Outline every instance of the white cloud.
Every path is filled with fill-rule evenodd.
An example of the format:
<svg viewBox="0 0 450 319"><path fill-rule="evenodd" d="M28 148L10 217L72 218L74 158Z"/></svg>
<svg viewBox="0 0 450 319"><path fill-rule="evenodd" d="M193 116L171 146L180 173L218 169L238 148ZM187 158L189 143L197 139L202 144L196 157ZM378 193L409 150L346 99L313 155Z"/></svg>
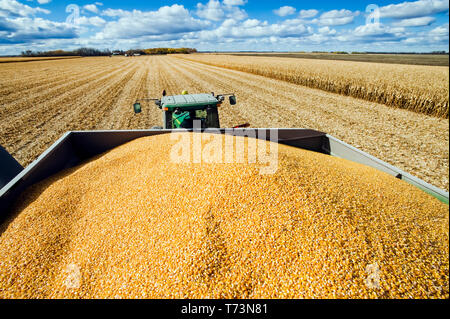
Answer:
<svg viewBox="0 0 450 319"><path fill-rule="evenodd" d="M389 18L395 18L402 19L411 18L422 17L437 13L444 12L449 10L449 0L420 0L413 2L405 2L398 4L393 4L386 6L380 8L380 17Z"/></svg>
<svg viewBox="0 0 450 319"><path fill-rule="evenodd" d="M84 9L91 12L99 14L99 10L95 4L88 4L84 6L83 5L83 9Z"/></svg>
<svg viewBox="0 0 450 319"><path fill-rule="evenodd" d="M317 19L313 20L313 22L320 24L318 25L330 26L334 26L345 25L353 22L354 18L354 16L360 14L357 12L353 12L349 10L343 9L341 10L332 10L324 13Z"/></svg>
<svg viewBox="0 0 450 319"><path fill-rule="evenodd" d="M247 13L242 9L237 6L247 3L245 1L239 0L235 0L223 1L223 3L217 0L209 0L209 2L205 4L199 3L197 5L197 11L196 13L198 17L206 19L212 21L221 21L227 18L238 20L242 20L248 17Z"/></svg>
<svg viewBox="0 0 450 319"><path fill-rule="evenodd" d="M81 25L91 25L97 27L101 27L105 25L106 23L106 21L100 17L96 16L92 17L81 16L78 20L77 18L77 23Z"/></svg>
<svg viewBox="0 0 450 319"><path fill-rule="evenodd" d="M214 21L218 21L222 20L225 16L225 13L219 0L211 0L206 4L198 3L197 6L197 14L199 17Z"/></svg>
<svg viewBox="0 0 450 319"><path fill-rule="evenodd" d="M46 2L37 0L0 0L0 54L7 54L28 49L38 50L73 49L82 46L117 49L141 48L162 46L173 47L195 47L201 50L312 50L373 51L400 50L419 51L448 50L449 27L448 23L429 28L420 28L439 21L434 13L448 11L448 4L438 0L423 0L382 7L382 17L389 17L395 20L381 20L384 24L361 25L333 28L352 23L359 12L353 12L345 9L328 11L321 14L316 9L300 10L287 6L275 10L285 17L298 12L296 18L280 18L278 22L274 23L249 17L243 6L247 0L203 0L191 11L180 5L166 6L154 11L131 10L102 8L102 2L86 1L76 27L39 18L41 14L50 11L31 5ZM364 19L357 19L358 23L364 24ZM93 37L92 30L100 30Z"/></svg>
<svg viewBox="0 0 450 319"><path fill-rule="evenodd" d="M447 36L448 39L449 33L449 23L447 23L441 26L437 27L429 32L430 35L435 36Z"/></svg>
<svg viewBox="0 0 450 319"><path fill-rule="evenodd" d="M310 34L312 30L301 23L301 21L297 19L286 20L280 23L270 24L266 21L262 21L255 19L248 19L242 22L231 19L227 19L217 28L213 30L204 30L197 33L188 35L185 37L195 37L201 40L208 41L214 41L231 38L234 39L255 39L275 37L279 38L294 37L301 37Z"/></svg>
<svg viewBox="0 0 450 319"><path fill-rule="evenodd" d="M102 15L110 17L121 17L132 14L128 11L127 11L120 9L109 9L111 8L104 10L102 13Z"/></svg>
<svg viewBox="0 0 450 319"><path fill-rule="evenodd" d="M428 32L422 31L414 34L401 42L411 45L425 45L427 46L435 44L441 44L448 48L449 34L449 25L448 23L435 28ZM438 50L443 50L442 48Z"/></svg>
<svg viewBox="0 0 450 319"><path fill-rule="evenodd" d="M395 43L405 39L407 35L404 27L393 27L387 26L380 23L376 24L371 24L361 25L352 30L345 30L340 34L336 36L336 40L343 42L351 43L352 45L364 43L370 43L376 45L383 43L391 42Z"/></svg>
<svg viewBox="0 0 450 319"><path fill-rule="evenodd" d="M116 21L108 22L103 30L96 35L96 39L109 39L132 38L136 38L148 36L171 37L175 34L181 34L189 32L198 31L208 27L211 23L193 18L190 14L188 10L181 5L173 5L169 6L160 7L157 11L138 11L140 10L113 12L120 15L120 19Z"/></svg>
<svg viewBox="0 0 450 319"><path fill-rule="evenodd" d="M95 27L100 27L106 24L106 21L99 17L92 17L90 18L89 19L89 23L93 25Z"/></svg>
<svg viewBox="0 0 450 319"><path fill-rule="evenodd" d="M331 29L327 26L323 27L322 27L318 29L318 31L320 34L333 35L337 33L338 32L334 29Z"/></svg>
<svg viewBox="0 0 450 319"><path fill-rule="evenodd" d="M328 35L325 33L316 33L312 34L305 39L306 41L311 42L315 44L317 44L330 43L332 40L329 35Z"/></svg>
<svg viewBox="0 0 450 319"><path fill-rule="evenodd" d="M29 43L36 41L50 39L60 39L75 38L78 36L75 29L70 27L65 23L60 23L47 20L41 18L20 17L13 19L5 19L10 27L10 31L6 30L6 33L0 39L0 44Z"/></svg>
<svg viewBox="0 0 450 319"><path fill-rule="evenodd" d="M44 9L37 7L31 7L14 0L0 0L0 29L1 35L0 40L0 44L7 45L22 43L32 43L36 41L41 41L51 39L72 39L78 36L76 28L71 27L65 23L56 22L37 17L35 16L40 13L49 14L49 10ZM44 1L39 2L44 4Z"/></svg>
<svg viewBox="0 0 450 319"><path fill-rule="evenodd" d="M425 16L427 17L412 18L408 19L404 19L392 23L393 26L404 27L412 27L427 26L434 22L436 19L433 17L429 17Z"/></svg>
<svg viewBox="0 0 450 319"><path fill-rule="evenodd" d="M16 30L15 26L12 24L10 20L3 17L0 17L0 32L2 33L2 37L7 35L8 33L6 32L10 32Z"/></svg>
<svg viewBox="0 0 450 319"><path fill-rule="evenodd" d="M257 26L261 24L261 22L259 20L255 19L248 19L242 23L242 27L247 28L252 28Z"/></svg>
<svg viewBox="0 0 450 319"><path fill-rule="evenodd" d="M301 18L305 18L305 19L309 18L313 18L314 17L318 14L318 10L312 9L308 9L310 10L300 10L299 17Z"/></svg>
<svg viewBox="0 0 450 319"><path fill-rule="evenodd" d="M0 0L0 17L24 17L38 14L39 13L49 14L51 12L48 10L37 7L34 8L27 5L22 4L15 0Z"/></svg>
<svg viewBox="0 0 450 319"><path fill-rule="evenodd" d="M388 34L392 34L402 32L406 31L405 30L404 28L391 28L380 23L376 24L368 24L359 26L354 29L353 32L354 35L362 37L367 36L380 36Z"/></svg>
<svg viewBox="0 0 450 319"><path fill-rule="evenodd" d="M273 10L273 12L277 15L281 17L286 17L284 16L292 15L296 12L296 8L289 6L283 6L276 10Z"/></svg>
<svg viewBox="0 0 450 319"><path fill-rule="evenodd" d="M229 6L241 6L246 4L247 2L247 0L225 0L223 1L224 5Z"/></svg>
<svg viewBox="0 0 450 319"><path fill-rule="evenodd" d="M51 2L51 0L37 0L39 4L47 4Z"/></svg>
<svg viewBox="0 0 450 319"><path fill-rule="evenodd" d="M333 10L326 12L321 15L321 18L340 18L344 17L353 16L353 12L349 10L343 9L341 10Z"/></svg>
<svg viewBox="0 0 450 319"><path fill-rule="evenodd" d="M248 15L245 10L242 9L238 7L226 7L226 16L227 18L231 18L237 20L243 20L247 18L248 16Z"/></svg>

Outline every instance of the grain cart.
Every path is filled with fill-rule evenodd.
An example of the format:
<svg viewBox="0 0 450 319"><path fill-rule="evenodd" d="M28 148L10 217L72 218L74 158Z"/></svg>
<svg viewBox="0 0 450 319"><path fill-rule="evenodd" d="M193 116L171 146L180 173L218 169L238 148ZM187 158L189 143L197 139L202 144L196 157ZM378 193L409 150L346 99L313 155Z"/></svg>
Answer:
<svg viewBox="0 0 450 319"><path fill-rule="evenodd" d="M137 100L134 106L134 111L137 115L142 112L141 101L154 101L157 106L163 110L163 125L162 129L172 129L183 128L188 129L193 128L195 120L201 122L201 128L220 128L218 109L228 95L230 105L236 105L236 98L233 93L227 94L220 94L215 96L214 93L209 94L205 93L199 94L187 94L186 90L182 95L167 96L164 90L162 99L155 99L149 98ZM249 124L244 124L237 127L245 127Z"/></svg>
<svg viewBox="0 0 450 319"><path fill-rule="evenodd" d="M28 167L24 168L4 149L0 145L0 225L11 213L9 207L15 203L27 188L63 170L76 166L98 155L138 138L171 133L177 129L151 129L149 130L99 131L71 131L66 133ZM252 129L252 134L256 133L255 138L268 140L275 130L277 131L277 139L278 143L342 158L375 168L413 185L430 194L448 205L449 193L425 182L405 172L323 132L308 129ZM217 130L216 134L228 134L241 136L246 134L247 129L221 129ZM196 131L191 128L187 131ZM197 131L203 133L203 129Z"/></svg>

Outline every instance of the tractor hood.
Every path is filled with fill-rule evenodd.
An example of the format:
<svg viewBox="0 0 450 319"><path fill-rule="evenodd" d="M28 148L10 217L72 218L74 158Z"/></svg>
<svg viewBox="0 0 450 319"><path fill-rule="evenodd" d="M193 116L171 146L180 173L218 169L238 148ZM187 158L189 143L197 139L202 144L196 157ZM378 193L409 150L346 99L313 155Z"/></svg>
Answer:
<svg viewBox="0 0 450 319"><path fill-rule="evenodd" d="M167 108L171 111L176 108L189 109L194 109L199 108L210 105L216 105L220 102L211 94L193 94L189 95L185 95L165 96L161 99L161 108Z"/></svg>

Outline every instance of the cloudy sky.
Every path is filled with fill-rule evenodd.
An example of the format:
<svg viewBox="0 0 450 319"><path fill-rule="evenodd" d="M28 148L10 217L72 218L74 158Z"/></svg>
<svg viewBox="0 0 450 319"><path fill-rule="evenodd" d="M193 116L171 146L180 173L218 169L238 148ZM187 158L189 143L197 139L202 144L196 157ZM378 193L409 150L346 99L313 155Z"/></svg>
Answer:
<svg viewBox="0 0 450 319"><path fill-rule="evenodd" d="M449 40L449 0L396 1L392 0L347 1L301 1L287 0L275 1L253 0L202 0L146 1L136 0L118 1L114 0L97 2L90 1L36 0L0 0L0 55L17 54L26 49L37 50L72 49L82 46L116 49L163 47L193 47L200 50L237 51L247 50L268 51L312 51L316 50L375 51L423 51L448 50Z"/></svg>

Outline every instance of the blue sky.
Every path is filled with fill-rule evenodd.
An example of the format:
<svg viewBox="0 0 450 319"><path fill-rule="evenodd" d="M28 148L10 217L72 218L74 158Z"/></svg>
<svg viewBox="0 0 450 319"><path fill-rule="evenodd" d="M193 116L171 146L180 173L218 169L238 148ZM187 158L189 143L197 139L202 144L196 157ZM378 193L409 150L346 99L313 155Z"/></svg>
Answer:
<svg viewBox="0 0 450 319"><path fill-rule="evenodd" d="M405 1L384 0L358 1L298 1L224 0L118 1L8 0L0 0L0 54L17 54L26 49L37 50L70 49L87 46L105 49L124 49L160 47L194 47L201 50L238 51L246 50L269 51L411 51L424 52L440 50L448 51L449 39L449 0L427 0Z"/></svg>

